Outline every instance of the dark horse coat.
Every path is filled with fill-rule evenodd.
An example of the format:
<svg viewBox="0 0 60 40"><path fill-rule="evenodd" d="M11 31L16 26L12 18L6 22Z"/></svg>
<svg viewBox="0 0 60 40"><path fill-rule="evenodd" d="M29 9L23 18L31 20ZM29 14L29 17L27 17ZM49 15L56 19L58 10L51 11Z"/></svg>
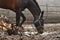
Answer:
<svg viewBox="0 0 60 40"><path fill-rule="evenodd" d="M21 11L24 10L27 4L28 0L0 0L0 8L9 9L17 13L15 13L23 17L23 20L25 18L24 15L21 13L19 14L18 11L20 10ZM21 14L21 15L20 14Z"/></svg>
<svg viewBox="0 0 60 40"><path fill-rule="evenodd" d="M21 27L24 22L25 22L26 18L22 12L20 16L23 18L23 19L21 23L20 24ZM36 5L39 9L41 11L39 6L36 0L32 0L34 1Z"/></svg>
<svg viewBox="0 0 60 40"><path fill-rule="evenodd" d="M37 5L36 4L33 0L0 0L0 8L9 9L13 11L16 12L16 26L19 26L20 25L20 16L22 14L22 12L25 8L28 8L32 14L34 18L34 24L38 31L38 32L42 33L44 31L40 30L41 27L43 29L42 25L41 25L41 20L39 16L40 16L41 11ZM38 21L36 21L37 19ZM35 22L36 21L36 22Z"/></svg>
<svg viewBox="0 0 60 40"><path fill-rule="evenodd" d="M25 22L26 18L22 12L20 15L23 19L21 23L20 24L21 27L24 22ZM34 1L36 5L39 9L41 12L41 9L40 9L38 4L36 0L32 0Z"/></svg>

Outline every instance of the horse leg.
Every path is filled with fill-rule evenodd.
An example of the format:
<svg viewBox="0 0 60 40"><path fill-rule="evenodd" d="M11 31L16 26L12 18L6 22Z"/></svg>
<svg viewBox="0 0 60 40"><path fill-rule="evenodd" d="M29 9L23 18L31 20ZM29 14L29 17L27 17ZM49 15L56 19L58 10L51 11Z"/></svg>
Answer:
<svg viewBox="0 0 60 40"><path fill-rule="evenodd" d="M27 7L31 12L34 18L34 22L37 20L38 20L36 23L34 23L34 24L37 29L37 30L39 33L43 33L43 29L44 29L43 26L41 25L42 23L40 22L41 20L39 19L40 13L41 12L35 3L35 2L31 0L29 2L28 4ZM39 19L39 20L38 20Z"/></svg>
<svg viewBox="0 0 60 40"><path fill-rule="evenodd" d="M17 8L17 10L19 13L20 11L20 14L18 13L16 15L17 16L16 21L17 26L20 25L18 26L22 26L22 25L26 19L22 12L21 11L23 11L26 7L27 4L29 0L17 0L18 5L16 5L18 6L16 7L20 9L19 10L19 12L18 10ZM22 22L19 24L20 17L17 15L19 15L23 18Z"/></svg>
<svg viewBox="0 0 60 40"><path fill-rule="evenodd" d="M25 21L26 19L23 13L21 11L21 16L23 19L21 23L20 24L21 27L22 25Z"/></svg>
<svg viewBox="0 0 60 40"><path fill-rule="evenodd" d="M18 9L16 12L16 26L19 26L20 22L20 14Z"/></svg>
<svg viewBox="0 0 60 40"><path fill-rule="evenodd" d="M22 12L20 11L22 10L18 10L16 14L16 27L17 25L16 30L18 31L19 30L21 32L25 31L24 30L24 29L21 25L24 23L20 24L20 16L23 16ZM23 20L23 22L24 22L24 21Z"/></svg>

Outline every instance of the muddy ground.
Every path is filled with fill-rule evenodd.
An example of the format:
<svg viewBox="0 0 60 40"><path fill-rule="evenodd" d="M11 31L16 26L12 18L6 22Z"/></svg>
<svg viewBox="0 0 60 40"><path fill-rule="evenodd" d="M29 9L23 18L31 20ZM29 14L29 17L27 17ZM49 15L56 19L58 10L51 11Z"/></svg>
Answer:
<svg viewBox="0 0 60 40"><path fill-rule="evenodd" d="M31 26L33 26L33 24L27 24L23 25L25 29L26 32L22 33L24 35L10 35L10 36L5 33L5 32L1 30L0 33L0 40L60 40L60 24L58 23L56 24L45 24L44 27L44 33L43 34L39 34L33 33L36 32L37 30ZM35 31L33 32L31 31ZM30 32L27 32L28 31Z"/></svg>
<svg viewBox="0 0 60 40"><path fill-rule="evenodd" d="M12 25L11 21L9 21L7 17L5 17L1 16L0 19L0 40L60 40L60 23L49 24L45 24L44 27L44 33L40 34L38 34L36 29L33 24L25 24L23 25L24 29L24 32L22 32L18 31L18 35L8 35L8 34L5 30L6 29L10 29L11 27L11 23ZM4 29L4 30L2 29L3 27Z"/></svg>

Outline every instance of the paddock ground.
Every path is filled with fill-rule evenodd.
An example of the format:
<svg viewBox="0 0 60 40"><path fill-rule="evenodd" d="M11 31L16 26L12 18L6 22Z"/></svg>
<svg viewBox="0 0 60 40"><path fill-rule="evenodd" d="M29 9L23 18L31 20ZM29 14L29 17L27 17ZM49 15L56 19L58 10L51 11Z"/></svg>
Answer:
<svg viewBox="0 0 60 40"><path fill-rule="evenodd" d="M0 33L0 39L5 40L60 40L60 23L55 23L57 24L44 24L44 33L42 34L36 34L38 35L34 34L34 30L36 33L37 31L33 24L24 24L23 26L26 32L26 33L21 36L22 35L11 35L11 36L3 34L4 33ZM28 33L29 30L30 33ZM33 33L32 34L32 32L33 32Z"/></svg>
<svg viewBox="0 0 60 40"><path fill-rule="evenodd" d="M56 24L50 23L52 24L44 24L44 31L46 32L49 31L47 32L56 31L60 31L60 23L54 23ZM23 26L25 30L36 31L36 29L34 25L32 24L24 24Z"/></svg>

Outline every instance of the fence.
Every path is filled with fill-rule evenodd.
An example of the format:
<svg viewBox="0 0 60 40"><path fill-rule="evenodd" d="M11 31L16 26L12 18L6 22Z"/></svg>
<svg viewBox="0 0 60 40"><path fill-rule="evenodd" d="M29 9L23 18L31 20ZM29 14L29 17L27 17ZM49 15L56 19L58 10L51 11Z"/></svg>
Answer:
<svg viewBox="0 0 60 40"><path fill-rule="evenodd" d="M60 22L60 18L59 20L60 16L60 6L52 6L44 5L40 5L40 7L43 11L44 9L44 17L45 21L44 19L45 23L56 23ZM7 10L4 9L0 10L0 14L3 14L9 18L15 23L15 17L16 17L14 12L10 11L12 10ZM34 21L32 14L27 10L29 9L25 9L25 11L23 11L24 16L25 14L26 19L26 23L32 23L33 19ZM14 16L13 17L13 15L14 15Z"/></svg>

